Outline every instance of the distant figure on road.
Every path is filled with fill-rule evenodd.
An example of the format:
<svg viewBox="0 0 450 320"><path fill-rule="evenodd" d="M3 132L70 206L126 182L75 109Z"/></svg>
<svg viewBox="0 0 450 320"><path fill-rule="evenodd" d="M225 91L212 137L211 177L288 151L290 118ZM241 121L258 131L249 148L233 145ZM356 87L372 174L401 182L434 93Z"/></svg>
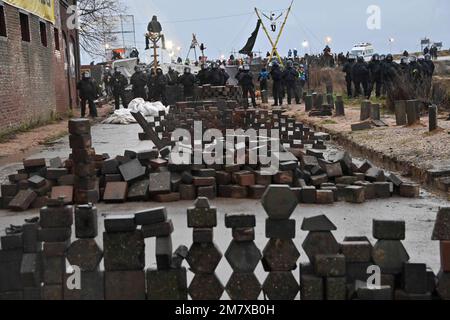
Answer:
<svg viewBox="0 0 450 320"><path fill-rule="evenodd" d="M94 118L98 116L96 107L94 101L98 97L97 86L91 78L90 72L83 72L82 79L78 82L77 87L79 95L81 102L81 117L84 118L86 111L86 102L89 106L89 116Z"/></svg>

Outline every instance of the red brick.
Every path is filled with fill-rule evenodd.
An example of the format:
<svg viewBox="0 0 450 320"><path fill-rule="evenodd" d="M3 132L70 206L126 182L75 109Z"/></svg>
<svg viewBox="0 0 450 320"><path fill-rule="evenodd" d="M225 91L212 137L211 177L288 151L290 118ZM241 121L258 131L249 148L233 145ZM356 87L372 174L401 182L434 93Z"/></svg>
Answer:
<svg viewBox="0 0 450 320"><path fill-rule="evenodd" d="M51 199L57 200L61 197L64 197L64 203L67 204L72 204L73 202L73 190L74 192L73 186L57 186L52 188Z"/></svg>

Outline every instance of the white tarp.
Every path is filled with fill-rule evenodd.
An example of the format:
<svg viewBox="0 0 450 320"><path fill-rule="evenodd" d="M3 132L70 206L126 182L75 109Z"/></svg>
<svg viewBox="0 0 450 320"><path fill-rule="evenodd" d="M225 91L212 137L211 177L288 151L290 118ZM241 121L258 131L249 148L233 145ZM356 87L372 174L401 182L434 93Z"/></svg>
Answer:
<svg viewBox="0 0 450 320"><path fill-rule="evenodd" d="M129 104L128 109L122 108L113 112L115 113L101 123L108 124L124 124L124 125L137 122L131 114L131 112L139 112L143 114L149 121L154 121L153 117L157 117L160 111L164 111L167 115L170 111L170 107L166 107L160 102L148 102L141 98L133 99Z"/></svg>

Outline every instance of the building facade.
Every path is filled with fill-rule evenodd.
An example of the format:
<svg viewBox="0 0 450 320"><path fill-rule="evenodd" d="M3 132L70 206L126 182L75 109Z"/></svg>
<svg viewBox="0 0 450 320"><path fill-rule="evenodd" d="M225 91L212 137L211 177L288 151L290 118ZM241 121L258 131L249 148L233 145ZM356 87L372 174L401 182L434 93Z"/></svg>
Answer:
<svg viewBox="0 0 450 320"><path fill-rule="evenodd" d="M77 96L76 85L79 74L80 57L78 31L74 29L68 28L66 21L70 17L69 6L75 4L77 0L48 0L54 10L54 17L53 21L43 18L39 15L14 5L14 1L0 0L0 134L23 126L45 121L57 114L66 114L77 105Z"/></svg>

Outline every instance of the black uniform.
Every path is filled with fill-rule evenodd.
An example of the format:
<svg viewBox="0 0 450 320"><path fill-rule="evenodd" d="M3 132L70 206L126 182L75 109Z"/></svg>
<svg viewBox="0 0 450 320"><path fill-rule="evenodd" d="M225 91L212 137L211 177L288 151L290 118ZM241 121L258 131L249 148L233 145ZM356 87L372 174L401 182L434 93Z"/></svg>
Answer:
<svg viewBox="0 0 450 320"><path fill-rule="evenodd" d="M207 83L211 85L212 86L223 86L224 82L224 76L222 71L218 68L213 68L209 73L207 78Z"/></svg>
<svg viewBox="0 0 450 320"><path fill-rule="evenodd" d="M182 86L183 84L184 92L184 98L186 99L194 97L194 91L196 80L196 76L191 73L187 73L185 72L184 74L180 76L178 81Z"/></svg>
<svg viewBox="0 0 450 320"><path fill-rule="evenodd" d="M375 92L377 98L381 96L382 82L382 69L381 62L378 60L371 60L369 64L370 78L371 82L370 91L368 98L370 98L370 96L374 88L375 88Z"/></svg>
<svg viewBox="0 0 450 320"><path fill-rule="evenodd" d="M127 84L128 86L128 81L126 77L119 72L115 72L111 79L111 84L115 101L115 108L116 110L120 109L120 100L121 100L124 107L128 109L128 106L125 95L125 91Z"/></svg>
<svg viewBox="0 0 450 320"><path fill-rule="evenodd" d="M166 92L167 80L166 76L161 72L163 71L159 71L153 79L154 81L154 85L155 93L154 98L156 101L160 101L164 104L162 105L167 105Z"/></svg>
<svg viewBox="0 0 450 320"><path fill-rule="evenodd" d="M239 79L238 79L243 91L244 103L247 108L248 106L248 99L249 93L252 100L252 103L253 107L257 107L256 100L255 89L253 81L253 75L249 70L245 70L240 73Z"/></svg>
<svg viewBox="0 0 450 320"><path fill-rule="evenodd" d="M147 83L147 80L145 75L142 71L138 71L133 74L133 75L130 80L130 82L133 87L132 87L134 99L139 98L146 100L146 92L145 88Z"/></svg>
<svg viewBox="0 0 450 320"><path fill-rule="evenodd" d="M273 88L274 106L282 105L283 103L283 95L282 88L283 74L279 66L278 65L274 65L270 73L271 77L273 81Z"/></svg>
<svg viewBox="0 0 450 320"><path fill-rule="evenodd" d="M202 68L197 75L197 79L198 79L200 85L202 86L208 83L209 72L207 68Z"/></svg>
<svg viewBox="0 0 450 320"><path fill-rule="evenodd" d="M290 105L292 102L292 97L295 96L296 103L300 105L300 97L297 90L297 82L299 78L299 74L297 70L296 71L294 67L290 66L291 67L287 67L283 74L283 79L286 86L288 103Z"/></svg>
<svg viewBox="0 0 450 320"><path fill-rule="evenodd" d="M358 96L357 97L361 95L361 85L362 87L364 92L364 96L368 97L369 95L369 86L370 74L368 66L366 62L360 60L354 65L353 70L353 75L352 73L353 80L355 87L355 96Z"/></svg>
<svg viewBox="0 0 450 320"><path fill-rule="evenodd" d="M354 61L348 61L344 64L343 68L343 72L346 74L345 78L347 85L347 93L349 98L352 98L353 96L353 71Z"/></svg>
<svg viewBox="0 0 450 320"><path fill-rule="evenodd" d="M225 69L221 69L221 70L223 77L223 85L224 87L227 83L230 77L226 71Z"/></svg>
<svg viewBox="0 0 450 320"><path fill-rule="evenodd" d="M81 117L84 118L86 111L86 103L90 104L89 105L89 112L91 117L97 117L97 110L94 101L98 97L97 87L93 80L89 78L84 77L77 83L77 88L79 92L79 96L81 101Z"/></svg>

